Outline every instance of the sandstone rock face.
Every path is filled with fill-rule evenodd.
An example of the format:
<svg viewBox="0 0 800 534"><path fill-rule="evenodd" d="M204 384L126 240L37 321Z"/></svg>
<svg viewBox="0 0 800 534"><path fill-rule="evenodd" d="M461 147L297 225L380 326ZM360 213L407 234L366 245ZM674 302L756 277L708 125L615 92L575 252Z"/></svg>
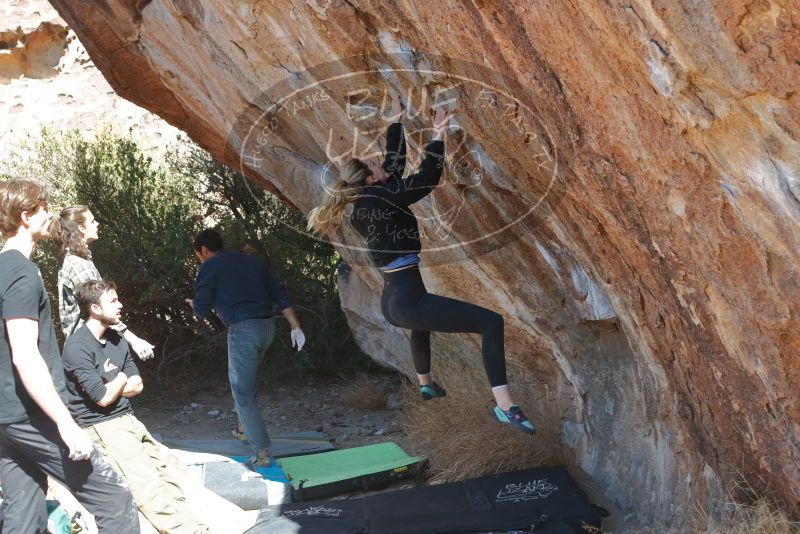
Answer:
<svg viewBox="0 0 800 534"><path fill-rule="evenodd" d="M66 23L46 0L8 0L0 3L0 160L6 159L28 134L35 134L44 126L54 130L78 128L88 134L102 125L113 126L119 134L126 134L131 128L135 138L148 148L164 146L178 134L178 130L155 115L118 96L94 65L85 49Z"/></svg>
<svg viewBox="0 0 800 534"><path fill-rule="evenodd" d="M697 504L712 508L736 469L753 485L793 503L800 500L800 144L800 6L792 0L487 2L256 1L114 0L52 0L112 86L122 96L162 116L216 155L306 212L322 199L325 180L339 156L370 151L369 140L380 139L383 88L407 91L412 149L424 141L423 97L457 108L448 140L448 170L441 188L415 207L424 236L424 277L431 291L480 303L504 314L508 356L544 384L566 451L624 511L667 526L679 525ZM386 325L377 302L381 281L348 230L335 238L351 269L339 274L343 302L362 347L384 362L409 372L405 334ZM451 350L470 351L480 365L475 337L448 335Z"/></svg>

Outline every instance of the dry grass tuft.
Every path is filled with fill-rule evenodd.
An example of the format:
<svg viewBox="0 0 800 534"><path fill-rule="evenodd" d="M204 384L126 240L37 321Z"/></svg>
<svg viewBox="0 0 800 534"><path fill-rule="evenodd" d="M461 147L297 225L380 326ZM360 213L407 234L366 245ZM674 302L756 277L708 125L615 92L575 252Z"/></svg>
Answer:
<svg viewBox="0 0 800 534"><path fill-rule="evenodd" d="M401 417L401 423L414 446L427 456L434 482L448 482L563 461L558 443L556 418L541 413L542 402L525 403L521 393L535 391L535 387L521 381L522 372L509 368L509 378L517 395L515 399L537 427L537 433L532 437L496 422L491 415L494 402L481 366L467 366L443 359L437 361L434 377L447 391L447 397L424 401L420 399L418 386L410 383L404 390L406 401Z"/></svg>
<svg viewBox="0 0 800 534"><path fill-rule="evenodd" d="M367 376L362 374L352 381L351 388L341 394L340 400L346 404L358 409L367 410L379 410L385 407L389 393L382 387L371 382Z"/></svg>
<svg viewBox="0 0 800 534"><path fill-rule="evenodd" d="M713 517L701 510L696 514L692 531L705 534L800 534L800 523L790 520L790 513L786 510L781 509L774 501L756 491L746 482L742 481L736 484L729 492L729 501L721 504L720 513ZM799 510L795 510L795 516Z"/></svg>
<svg viewBox="0 0 800 534"><path fill-rule="evenodd" d="M509 367L509 377L517 401L537 426L537 434L528 436L498 423L491 418L491 408L495 405L482 368L442 359L435 361L434 378L449 392L447 397L424 402L420 399L418 385L408 383L403 391L405 401L400 423L417 451L427 456L433 482L449 482L535 466L570 463L565 447L559 442L560 419L547 401L542 385L524 381L525 371ZM729 492L729 502L722 504L714 517L702 512L687 518L688 532L707 534L800 534L800 523L791 520L799 511L782 509L769 499L759 495L745 484L739 484ZM652 527L640 527L624 531L645 534L661 533L665 530ZM603 534L606 530L589 527L588 531Z"/></svg>
<svg viewBox="0 0 800 534"><path fill-rule="evenodd" d="M800 523L791 521L786 513L767 500L762 498L751 504L733 503L728 503L724 505L726 509L721 518L717 519L706 518L706 527L697 531L707 534L800 534Z"/></svg>
<svg viewBox="0 0 800 534"><path fill-rule="evenodd" d="M800 523L791 521L788 514L777 507L775 503L766 498L762 497L748 504L732 500L721 504L722 512L719 517L713 518L704 512L700 512L692 519L690 526L684 531L696 534L800 534ZM664 530L652 527L626 528L625 533L638 534L660 534ZM585 530L592 534L612 534L608 531L589 526L584 526Z"/></svg>

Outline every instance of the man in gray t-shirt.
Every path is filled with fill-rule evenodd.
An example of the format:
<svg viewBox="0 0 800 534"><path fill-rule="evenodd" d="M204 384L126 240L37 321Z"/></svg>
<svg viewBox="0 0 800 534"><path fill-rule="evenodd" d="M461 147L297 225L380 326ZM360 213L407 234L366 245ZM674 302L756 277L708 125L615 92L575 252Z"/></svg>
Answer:
<svg viewBox="0 0 800 534"><path fill-rule="evenodd" d="M60 396L64 388L64 378L51 319L51 308L37 266L29 260L36 241L46 238L50 219L45 188L41 183L25 180L11 180L0 184L0 228L5 238L5 244L0 252L0 411L0 475L4 499L0 508L0 528L3 532L42 533L48 529L45 496L48 475L63 483L95 518L99 532L139 533L138 516L130 491L93 446L89 437L72 419Z"/></svg>

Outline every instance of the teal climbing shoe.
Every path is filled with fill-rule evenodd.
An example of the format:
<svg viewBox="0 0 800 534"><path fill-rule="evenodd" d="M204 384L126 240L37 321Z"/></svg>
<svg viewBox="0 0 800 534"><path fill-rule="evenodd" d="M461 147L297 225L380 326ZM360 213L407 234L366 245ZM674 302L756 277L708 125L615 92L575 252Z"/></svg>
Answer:
<svg viewBox="0 0 800 534"><path fill-rule="evenodd" d="M501 423L508 424L516 429L529 434L535 434L535 427L532 422L528 420L521 410L519 406L513 405L506 411L502 410L499 406L495 406L493 412L494 418Z"/></svg>
<svg viewBox="0 0 800 534"><path fill-rule="evenodd" d="M422 399L426 401L438 397L445 397L447 394L445 390L434 381L433 381L428 384L420 386L420 390Z"/></svg>

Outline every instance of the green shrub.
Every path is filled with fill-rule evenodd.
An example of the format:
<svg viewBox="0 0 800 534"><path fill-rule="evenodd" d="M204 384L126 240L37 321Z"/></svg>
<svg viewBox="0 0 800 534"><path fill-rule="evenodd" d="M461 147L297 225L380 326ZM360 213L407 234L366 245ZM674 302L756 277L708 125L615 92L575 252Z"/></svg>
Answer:
<svg viewBox="0 0 800 534"><path fill-rule="evenodd" d="M253 253L264 259L272 272L286 284L308 339L307 349L298 354L290 347L288 323L279 319L276 339L269 352L267 375L271 377L308 372L348 376L355 371L377 366L355 346L340 304L336 282L336 267L341 259L329 243L312 238L297 229L305 228L305 219L301 212L281 202L276 196L250 183L240 174L216 161L205 150L185 141L174 150L170 159L173 171L188 178L193 177L199 184L198 200L205 206L205 215L218 221L216 228L223 236L226 248Z"/></svg>
<svg viewBox="0 0 800 534"><path fill-rule="evenodd" d="M267 377L296 376L305 373L345 375L373 364L354 344L340 306L335 281L338 256L331 246L292 230L304 226L304 216L269 193L248 183L240 174L216 162L209 154L190 142L182 141L161 161L148 156L130 136L119 137L104 129L88 140L75 131L61 132L42 131L39 137L31 140L5 172L12 175L36 178L48 182L52 193L51 211L56 215L65 204L86 204L100 223L100 239L91 246L95 263L105 278L116 281L124 308L124 319L135 333L155 344L158 359L141 367L167 383L188 383L224 373L226 348L224 328L218 321L201 322L194 318L184 299L191 297L198 264L191 245L195 233L205 226L215 226L223 235L227 249L247 251L263 257L272 271L286 283L308 339L306 348L298 354L290 348L287 322L280 319L278 332L261 372ZM36 257L56 308L55 282L60 261L52 244L42 242Z"/></svg>
<svg viewBox="0 0 800 534"><path fill-rule="evenodd" d="M92 247L95 262L103 275L117 283L125 300L127 320L147 339L162 340L174 332L175 328L192 324L191 310L183 300L193 294L192 282L196 266L190 243L200 226L199 205L193 192L193 183L181 175L168 172L148 158L130 137L119 138L105 132L91 142L79 140L74 143L74 161L70 171L77 203L87 205L100 223L101 238Z"/></svg>

